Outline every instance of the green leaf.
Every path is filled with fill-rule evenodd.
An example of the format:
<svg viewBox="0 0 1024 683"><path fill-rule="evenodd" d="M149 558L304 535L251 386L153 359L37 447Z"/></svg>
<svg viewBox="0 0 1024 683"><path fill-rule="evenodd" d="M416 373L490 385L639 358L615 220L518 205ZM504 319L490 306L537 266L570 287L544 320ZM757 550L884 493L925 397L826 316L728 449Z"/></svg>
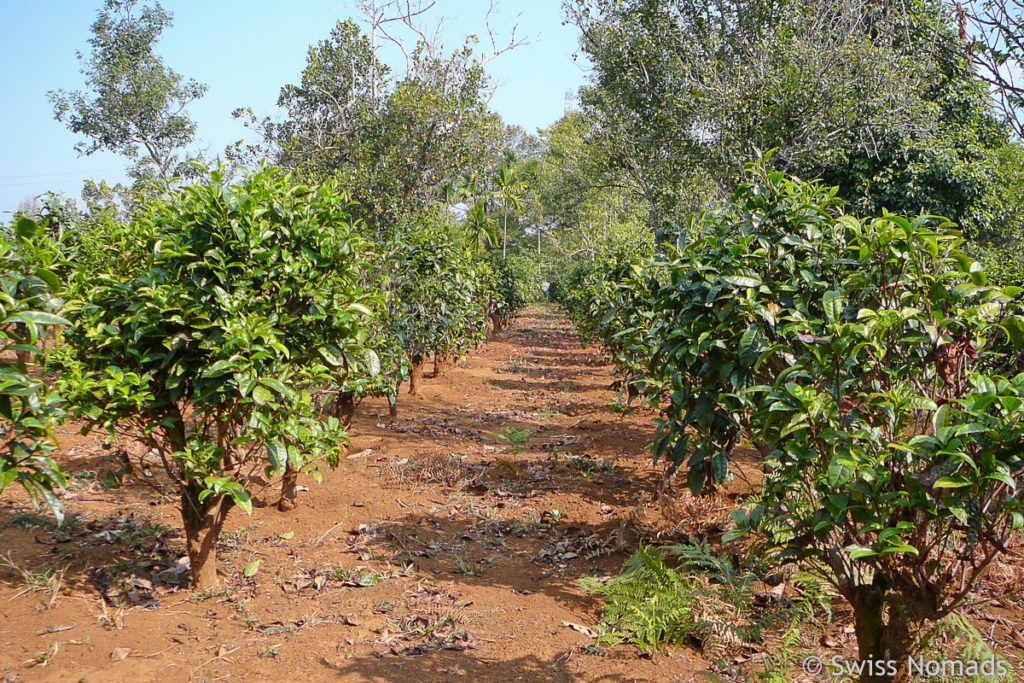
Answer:
<svg viewBox="0 0 1024 683"><path fill-rule="evenodd" d="M35 271L35 275L46 283L50 288L52 290L56 292L61 290L61 283L59 278L53 272L41 267L37 267Z"/></svg>
<svg viewBox="0 0 1024 683"><path fill-rule="evenodd" d="M258 385L254 387L253 386L252 395L255 402L260 405L265 405L274 401L275 395L270 391L262 386Z"/></svg>
<svg viewBox="0 0 1024 683"><path fill-rule="evenodd" d="M265 447L272 467L276 471L282 471L287 461L287 451L283 444L278 440L272 440L267 442Z"/></svg>
<svg viewBox="0 0 1024 683"><path fill-rule="evenodd" d="M734 275L732 276L723 276L722 280L734 286L744 288L754 288L758 287L762 284L761 280L754 277L746 276Z"/></svg>
<svg viewBox="0 0 1024 683"><path fill-rule="evenodd" d="M353 310L368 316L372 315L372 311L366 306L360 303L352 303L347 306L348 310Z"/></svg>
<svg viewBox="0 0 1024 683"><path fill-rule="evenodd" d="M34 236L40 227L37 222L22 215L15 223L15 234L19 237L28 239Z"/></svg>
<svg viewBox="0 0 1024 683"><path fill-rule="evenodd" d="M37 324L50 325L70 325L70 322L64 318L54 314L41 311L21 311L13 316L21 319L25 321L29 321Z"/></svg>
<svg viewBox="0 0 1024 683"><path fill-rule="evenodd" d="M845 550L851 558L855 560L878 555L878 553L872 549L861 545L850 545L845 548Z"/></svg>
<svg viewBox="0 0 1024 683"><path fill-rule="evenodd" d="M242 575L246 578L250 578L254 576L258 571L260 567L261 560L257 559L248 564L245 568Z"/></svg>
<svg viewBox="0 0 1024 683"><path fill-rule="evenodd" d="M955 475L948 477L943 477L937 480L934 484L934 488L960 488L972 485L972 481L963 475Z"/></svg>
<svg viewBox="0 0 1024 683"><path fill-rule="evenodd" d="M823 299L823 304L827 319L831 323L836 323L840 318L845 306L845 303L842 292L835 290L830 290L825 292Z"/></svg>

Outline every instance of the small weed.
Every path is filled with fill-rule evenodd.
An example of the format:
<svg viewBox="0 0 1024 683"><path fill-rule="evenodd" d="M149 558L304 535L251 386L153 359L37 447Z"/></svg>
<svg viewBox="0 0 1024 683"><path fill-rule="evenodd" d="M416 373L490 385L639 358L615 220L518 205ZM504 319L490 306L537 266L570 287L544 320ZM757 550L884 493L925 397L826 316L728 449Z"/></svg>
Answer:
<svg viewBox="0 0 1024 683"><path fill-rule="evenodd" d="M42 610L48 610L55 605L59 592L63 585L65 569L58 570L51 566L45 566L38 569L28 569L17 566L9 556L0 557L0 566L5 568L20 576L21 581L25 588L13 597L16 597L28 593L42 593Z"/></svg>
<svg viewBox="0 0 1024 683"><path fill-rule="evenodd" d="M275 646L267 647L262 648L259 654L262 657L277 657L280 653L280 644Z"/></svg>
<svg viewBox="0 0 1024 683"><path fill-rule="evenodd" d="M474 576L483 574L490 566L486 560L481 560L475 563L460 557L456 558L454 570L457 573Z"/></svg>
<svg viewBox="0 0 1024 683"><path fill-rule="evenodd" d="M570 457L564 462L568 467L579 470L588 475L590 475L596 472L604 474L613 474L615 471L615 466L613 462L607 459L595 460L589 458L579 457Z"/></svg>
<svg viewBox="0 0 1024 683"><path fill-rule="evenodd" d="M493 437L500 441L510 445L520 445L526 443L533 434L533 430L528 429L518 430L513 427L509 426L502 429L501 433L490 433Z"/></svg>
<svg viewBox="0 0 1024 683"><path fill-rule="evenodd" d="M454 625L456 620L454 616L450 615L441 615L432 619L419 616L408 618L401 622L392 624L395 630L410 633L419 633L428 638L434 633L442 629L447 625Z"/></svg>
<svg viewBox="0 0 1024 683"><path fill-rule="evenodd" d="M49 662L57 653L59 645L56 641L50 647L43 651L39 652L30 660L26 662L26 666L32 667L36 666L41 667L45 667Z"/></svg>
<svg viewBox="0 0 1024 683"><path fill-rule="evenodd" d="M396 605L390 601L384 600L380 600L373 608L373 612L379 614L385 614L389 613L395 609Z"/></svg>
<svg viewBox="0 0 1024 683"><path fill-rule="evenodd" d="M190 594L190 598L197 601L204 601L216 598L221 598L230 594L233 589L229 586L214 589L198 590L192 591Z"/></svg>
<svg viewBox="0 0 1024 683"><path fill-rule="evenodd" d="M661 649L663 645L696 640L725 677L709 672L711 680L754 680L736 668L730 654L744 643L761 641L768 630L772 631L779 644L763 661L763 670L754 672L755 679L771 683L783 683L793 679L787 675L805 654L803 636L825 598L811 585L805 600L786 600L766 605L760 603L755 587L758 580L754 573L738 570L728 556L712 554L709 547L684 545L653 549L642 546L627 562L622 573L611 577L585 577L578 582L585 591L603 595L607 601L594 648L626 642L648 651ZM665 556L673 556L671 563Z"/></svg>
<svg viewBox="0 0 1024 683"><path fill-rule="evenodd" d="M8 525L21 527L26 531L34 531L40 529L53 529L57 528L56 520L33 512L20 512L11 516L8 521Z"/></svg>
<svg viewBox="0 0 1024 683"><path fill-rule="evenodd" d="M70 475L69 488L78 489L87 488L97 481L97 474L95 470L84 469L75 472Z"/></svg>
<svg viewBox="0 0 1024 683"><path fill-rule="evenodd" d="M233 546L243 546L249 544L256 543L264 539L254 533L258 525L254 525L250 527L245 527L235 530L226 530L222 532L218 540L218 545Z"/></svg>
<svg viewBox="0 0 1024 683"><path fill-rule="evenodd" d="M510 520L510 528L513 533L522 533L536 531L544 527L544 524L539 517L533 517L526 521L518 520Z"/></svg>
<svg viewBox="0 0 1024 683"><path fill-rule="evenodd" d="M504 367L499 369L499 372L506 374L526 374L530 369L515 362L515 361L511 359L505 362Z"/></svg>

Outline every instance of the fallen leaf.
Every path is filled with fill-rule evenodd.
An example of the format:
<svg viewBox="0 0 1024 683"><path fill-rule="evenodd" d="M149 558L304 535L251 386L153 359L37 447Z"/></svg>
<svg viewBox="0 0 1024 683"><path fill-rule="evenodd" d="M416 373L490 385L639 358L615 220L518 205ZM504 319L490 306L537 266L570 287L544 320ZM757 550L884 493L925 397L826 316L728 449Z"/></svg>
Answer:
<svg viewBox="0 0 1024 683"><path fill-rule="evenodd" d="M124 647L114 648L110 656L112 661L120 661L125 659L131 654L132 650L131 648Z"/></svg>
<svg viewBox="0 0 1024 683"><path fill-rule="evenodd" d="M260 568L261 560L257 559L248 564L245 568L243 574L244 578L250 578L256 574Z"/></svg>
<svg viewBox="0 0 1024 683"><path fill-rule="evenodd" d="M563 621L561 625L570 628L591 638L596 638L601 634L597 629L569 622Z"/></svg>
<svg viewBox="0 0 1024 683"><path fill-rule="evenodd" d="M36 633L37 636L60 632L72 630L76 625L76 621L66 625L59 625L51 627L46 628Z"/></svg>

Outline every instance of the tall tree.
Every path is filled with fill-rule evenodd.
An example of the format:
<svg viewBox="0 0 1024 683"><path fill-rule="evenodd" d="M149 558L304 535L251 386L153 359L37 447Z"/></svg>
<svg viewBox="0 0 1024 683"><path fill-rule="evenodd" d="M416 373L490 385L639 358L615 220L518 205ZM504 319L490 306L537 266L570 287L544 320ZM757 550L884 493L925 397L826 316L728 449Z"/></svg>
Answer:
<svg viewBox="0 0 1024 683"><path fill-rule="evenodd" d="M242 112L265 138L261 151L313 181L329 176L340 177L351 190L361 216L376 233L385 233L420 211L424 204L443 199L442 188L463 175L482 176L487 172L501 125L499 118L487 109L491 86L483 65L524 42L517 38L514 21L508 42L499 41L488 19L486 23L491 49L477 50L478 38L469 35L461 46L449 50L441 39L441 25L430 31L420 23L434 3L388 0L366 0L359 3L362 19L339 22L328 39L311 48L298 84L282 87L279 105L286 111L283 122L257 121L251 112ZM381 57L384 46L397 47L405 65L389 66Z"/></svg>
<svg viewBox="0 0 1024 683"><path fill-rule="evenodd" d="M187 80L166 66L153 49L163 31L171 25L172 17L157 1L151 5L133 0L106 0L91 28L91 55L77 54L86 82L86 91L51 91L49 95L58 121L65 123L71 131L89 139L75 146L80 155L88 155L103 149L122 154L135 162L132 172L138 178L155 177L166 190L175 178L188 169L178 155L194 138L196 126L184 111L187 105L205 94L206 86L193 80Z"/></svg>
<svg viewBox="0 0 1024 683"><path fill-rule="evenodd" d="M508 220L510 209L517 210L521 208L522 201L526 186L525 182L520 176L514 162L507 161L499 166L493 178L495 196L501 203L503 215L502 258L507 258Z"/></svg>
<svg viewBox="0 0 1024 683"><path fill-rule="evenodd" d="M831 4L810 0L739 2L728 0L568 0L566 9L582 31L581 47L595 65L593 84L582 92L583 109L596 120L598 133L608 138L609 163L629 173L635 189L651 206L651 223L674 222L694 209L694 196L730 193L739 181L743 165L759 151L778 148L773 160L786 171L809 177L823 176L840 185L846 198L874 211L878 203L900 212L937 212L970 225L984 222L989 211L983 189L993 173L987 155L1002 143L966 60L947 48L957 40L954 19L938 0L909 0L887 3L870 0L840 0ZM712 181L703 193L692 193L692 184L703 176Z"/></svg>
<svg viewBox="0 0 1024 683"><path fill-rule="evenodd" d="M606 162L610 154L602 148L603 138L595 134L594 119L578 111L572 111L540 133L544 150L538 159L531 190L539 202L551 250L561 258L581 255L592 258L613 244L633 244L651 236L642 220L645 216L644 206L629 173Z"/></svg>
<svg viewBox="0 0 1024 683"><path fill-rule="evenodd" d="M966 44L970 60L976 74L993 88L997 104L1018 137L1024 137L1024 0L983 0L972 2L952 2L959 26L960 37Z"/></svg>

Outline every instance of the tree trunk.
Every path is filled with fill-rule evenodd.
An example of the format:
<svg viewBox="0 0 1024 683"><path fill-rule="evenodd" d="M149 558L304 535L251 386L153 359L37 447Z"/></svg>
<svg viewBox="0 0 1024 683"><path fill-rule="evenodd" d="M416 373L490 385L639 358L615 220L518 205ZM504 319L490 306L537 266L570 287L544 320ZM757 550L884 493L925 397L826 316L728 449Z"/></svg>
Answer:
<svg viewBox="0 0 1024 683"><path fill-rule="evenodd" d="M286 464L285 471L282 478L282 482L281 495L277 504L277 509L282 512L293 510L296 506L297 494L297 484L298 470L290 460Z"/></svg>
<svg viewBox="0 0 1024 683"><path fill-rule="evenodd" d="M859 678L860 683L908 683L911 679L909 671L909 658L917 654L923 628L927 620L916 615L915 607L921 606L906 601L906 596L900 596L904 599L891 600L886 614L885 589L877 582L870 585L857 586L846 596L853 608L858 649L859 663L885 662L884 666L863 665ZM889 675L894 669L896 674Z"/></svg>
<svg viewBox="0 0 1024 683"><path fill-rule="evenodd" d="M449 353L443 352L439 352L434 354L434 378L439 378L445 375L452 364L452 355Z"/></svg>
<svg viewBox="0 0 1024 683"><path fill-rule="evenodd" d="M216 544L222 529L227 514L234 502L230 496L222 495L210 495L200 502L199 497L204 489L203 485L197 480L192 479L182 484L181 495L181 508L186 537L186 542L194 588L201 590L209 590L217 587L218 583L216 561Z"/></svg>
<svg viewBox="0 0 1024 683"><path fill-rule="evenodd" d="M426 360L425 355L418 354L411 357L410 361L409 378L410 385L409 390L409 395L419 395L421 386L423 379L424 368Z"/></svg>
<svg viewBox="0 0 1024 683"><path fill-rule="evenodd" d="M490 318L493 328L494 334L499 333L507 329L507 325L501 316L497 315L491 315Z"/></svg>
<svg viewBox="0 0 1024 683"><path fill-rule="evenodd" d="M507 206L503 216L503 236L502 253L502 257L503 261L506 260L507 233Z"/></svg>
<svg viewBox="0 0 1024 683"><path fill-rule="evenodd" d="M855 621L855 632L857 640L859 661L864 662L875 659L884 659L884 647L882 641L885 629L884 618L884 591L875 585L863 585L855 587L851 594L847 596L853 608ZM878 681L885 681L889 679L872 676L875 671L862 671L859 680L863 683L874 683Z"/></svg>
<svg viewBox="0 0 1024 683"><path fill-rule="evenodd" d="M334 402L334 417L338 418L346 429L350 428L357 406L356 398L354 392L340 392Z"/></svg>

